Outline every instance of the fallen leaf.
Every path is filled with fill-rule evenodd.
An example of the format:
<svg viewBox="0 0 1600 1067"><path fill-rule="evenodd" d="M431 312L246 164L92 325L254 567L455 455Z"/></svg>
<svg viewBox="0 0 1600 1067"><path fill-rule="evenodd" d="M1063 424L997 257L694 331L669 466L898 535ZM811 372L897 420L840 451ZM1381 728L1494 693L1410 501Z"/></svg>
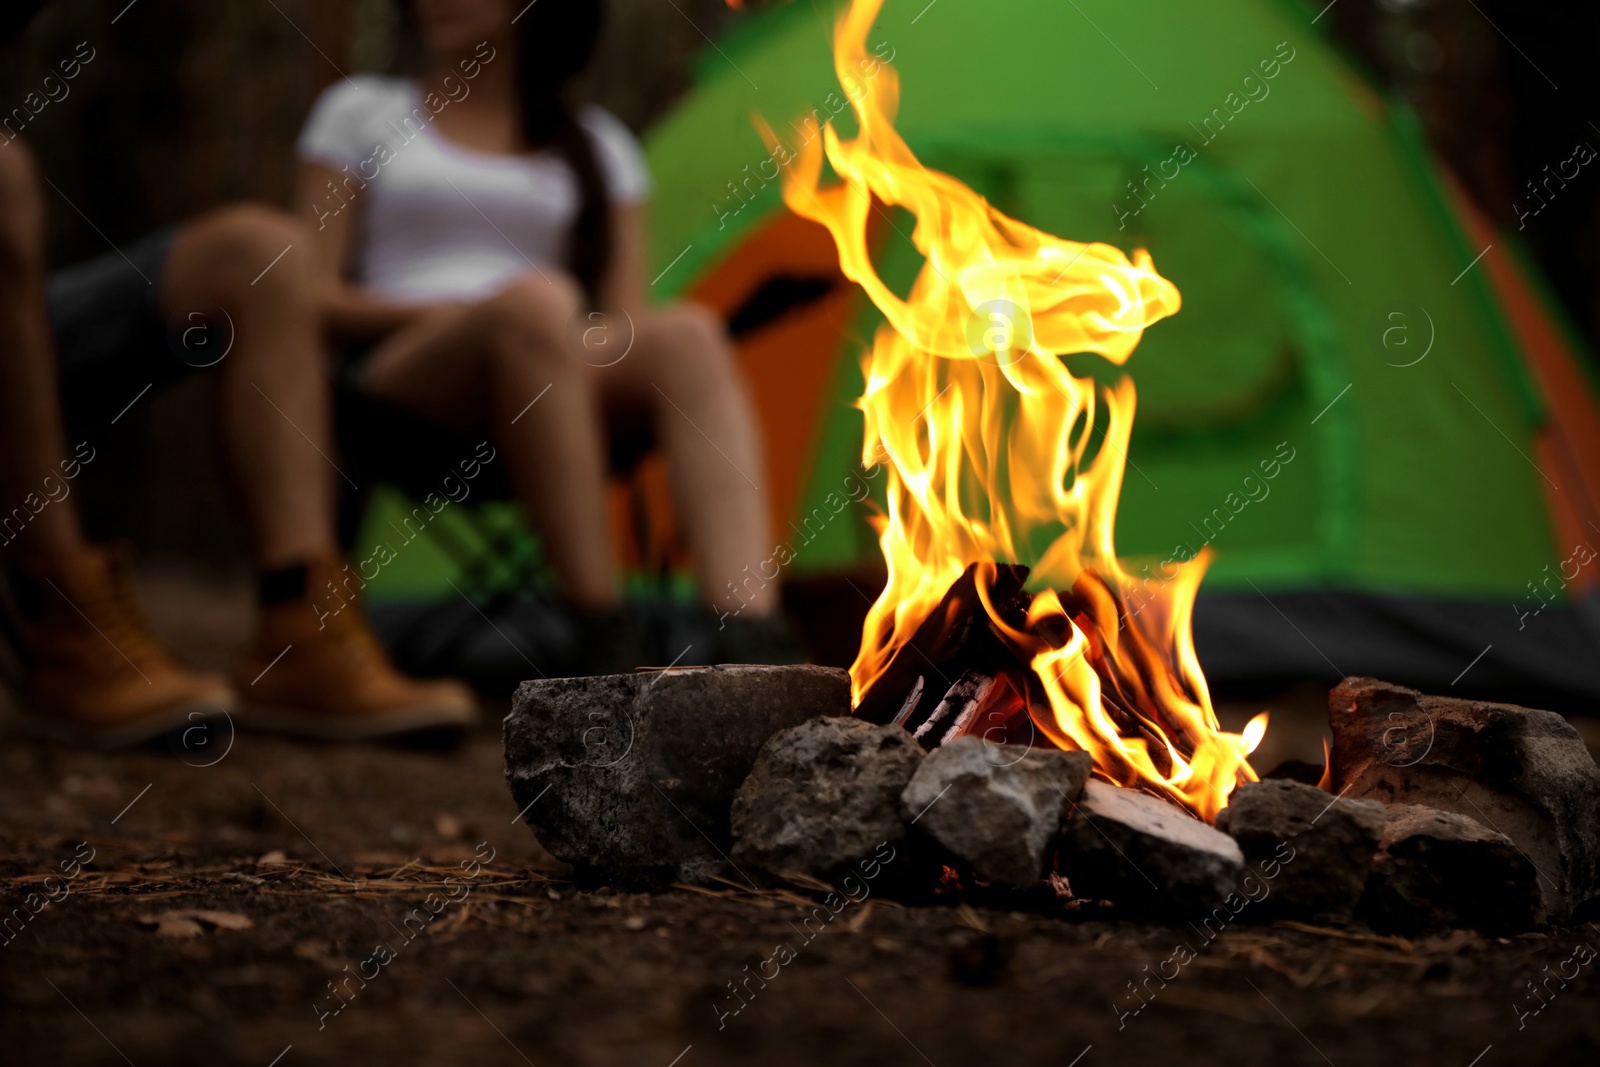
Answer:
<svg viewBox="0 0 1600 1067"><path fill-rule="evenodd" d="M203 934L207 926L215 929L236 930L247 929L253 926L252 921L245 915L225 911L202 909L171 910L154 915L143 915L136 917L139 924L154 927L157 936L178 937L191 937Z"/></svg>
<svg viewBox="0 0 1600 1067"><path fill-rule="evenodd" d="M138 920L142 925L153 926L157 935L167 937L187 937L200 936L204 931L203 927L186 913L181 911L171 911L156 915L139 916Z"/></svg>
<svg viewBox="0 0 1600 1067"><path fill-rule="evenodd" d="M262 856L256 861L256 865L260 866L279 865L283 865L289 862L284 852L280 850L273 850Z"/></svg>
<svg viewBox="0 0 1600 1067"><path fill-rule="evenodd" d="M292 951L293 955L299 958L311 960L320 963L330 962L332 946L327 942L321 940L313 939L297 942Z"/></svg>

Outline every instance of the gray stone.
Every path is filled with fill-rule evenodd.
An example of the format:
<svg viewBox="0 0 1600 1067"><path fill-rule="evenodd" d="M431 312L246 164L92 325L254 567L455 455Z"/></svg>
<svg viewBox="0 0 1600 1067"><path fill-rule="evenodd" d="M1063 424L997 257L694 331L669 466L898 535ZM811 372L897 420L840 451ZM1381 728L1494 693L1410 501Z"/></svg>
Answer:
<svg viewBox="0 0 1600 1067"><path fill-rule="evenodd" d="M1064 808L1077 799L1093 766L1089 754L992 744L970 734L936 748L916 771L900 799L900 815L956 859L981 881L1019 888L1030 888L1042 879L1048 851L1059 830Z"/></svg>
<svg viewBox="0 0 1600 1067"><path fill-rule="evenodd" d="M923 758L923 751L903 728L895 725L876 725L853 718L816 718L773 735L762 748L751 772L735 794L732 808L733 860L743 870L758 869L772 875L797 872L827 881L868 856L883 842L898 847L906 838L899 812L899 797Z"/></svg>
<svg viewBox="0 0 1600 1067"><path fill-rule="evenodd" d="M1075 896L1109 900L1130 914L1179 919L1210 911L1234 895L1243 874L1244 857L1233 839L1174 805L1145 793L1090 779L1063 827L1060 858Z"/></svg>
<svg viewBox="0 0 1600 1067"><path fill-rule="evenodd" d="M1216 828L1228 833L1241 848L1250 874L1267 892L1247 914L1252 921L1291 919L1315 922L1345 921L1351 917L1363 891L1372 860L1382 838L1385 817L1383 804L1368 800L1339 799L1318 788L1288 779L1241 784L1230 796L1229 805L1217 817Z"/></svg>
<svg viewBox="0 0 1600 1067"><path fill-rule="evenodd" d="M1365 678L1348 678L1330 693L1332 789L1349 797L1373 799L1389 804L1419 804L1467 816L1510 838L1537 870L1551 920L1560 921L1592 915L1600 900L1600 772L1575 729L1558 714L1507 705L1429 696L1413 690Z"/></svg>
<svg viewBox="0 0 1600 1067"><path fill-rule="evenodd" d="M1407 935L1429 934L1453 927L1470 927L1494 935L1528 930L1542 921L1539 879L1533 867L1511 840L1466 816L1417 805L1395 805L1388 808L1382 843L1359 908L1362 919L1378 931Z"/></svg>
<svg viewBox="0 0 1600 1067"><path fill-rule="evenodd" d="M737 665L597 677L529 681L520 686L504 725L507 782L524 819L550 854L572 866L579 880L642 888L702 879L724 871L731 840L729 821L733 794L748 775L764 742L774 733L820 715L849 714L849 676L841 670L814 666L741 666Z"/></svg>

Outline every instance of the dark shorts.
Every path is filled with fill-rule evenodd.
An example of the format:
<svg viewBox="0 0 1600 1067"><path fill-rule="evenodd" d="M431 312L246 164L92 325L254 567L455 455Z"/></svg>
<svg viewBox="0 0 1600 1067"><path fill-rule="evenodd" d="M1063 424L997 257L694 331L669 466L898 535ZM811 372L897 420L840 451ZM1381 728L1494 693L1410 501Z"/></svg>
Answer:
<svg viewBox="0 0 1600 1067"><path fill-rule="evenodd" d="M53 272L46 282L47 312L57 354L63 411L70 430L77 437L103 432L138 402L145 402L156 391L181 379L204 361L187 350L206 340L198 331L185 340L181 326L174 329L170 340L159 297L166 260L178 232L175 226L152 233L88 261Z"/></svg>

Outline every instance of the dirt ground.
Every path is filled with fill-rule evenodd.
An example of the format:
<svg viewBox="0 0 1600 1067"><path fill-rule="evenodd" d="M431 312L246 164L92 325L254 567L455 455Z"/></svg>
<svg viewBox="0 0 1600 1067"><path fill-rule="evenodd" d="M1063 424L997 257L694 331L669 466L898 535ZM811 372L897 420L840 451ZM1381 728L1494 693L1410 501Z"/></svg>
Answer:
<svg viewBox="0 0 1600 1067"><path fill-rule="evenodd" d="M1462 934L1417 944L1350 931L1238 926L1205 946L1193 931L966 907L902 907L870 897L846 908L809 942L800 924L816 903L800 893L722 889L646 895L575 891L523 827L502 781L497 721L492 714L461 749L445 754L376 747L328 747L227 730L189 752L86 753L36 742L7 727L0 741L0 898L11 921L0 949L0 1061L9 1064L506 1064L695 1067L716 1064L957 1064L1412 1065L1564 1067L1600 1063L1599 964L1572 964L1600 949L1600 929L1558 929L1508 940ZM197 660L217 662L246 616L237 600L188 601L155 583L158 620ZM1132 991L1182 940L1200 950L1166 985L1150 979L1141 1012ZM57 898L33 915L22 902L45 888ZM93 850L77 877L45 883L45 876L73 870ZM783 966L767 962L781 943L794 950Z"/></svg>

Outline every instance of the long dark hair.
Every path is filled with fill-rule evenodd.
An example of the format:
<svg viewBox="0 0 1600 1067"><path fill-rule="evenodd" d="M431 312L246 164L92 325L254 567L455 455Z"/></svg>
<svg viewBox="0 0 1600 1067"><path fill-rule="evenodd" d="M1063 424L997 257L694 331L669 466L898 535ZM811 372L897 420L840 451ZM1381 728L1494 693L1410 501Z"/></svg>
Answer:
<svg viewBox="0 0 1600 1067"><path fill-rule="evenodd" d="M530 146L551 148L558 152L575 175L579 192L579 207L568 237L567 267L582 288L591 307L599 307L599 292L611 258L613 240L609 195L592 138L577 119L570 86L591 59L598 42L602 20L602 0L538 0L523 11L517 22L519 37L517 73L523 136Z"/></svg>

